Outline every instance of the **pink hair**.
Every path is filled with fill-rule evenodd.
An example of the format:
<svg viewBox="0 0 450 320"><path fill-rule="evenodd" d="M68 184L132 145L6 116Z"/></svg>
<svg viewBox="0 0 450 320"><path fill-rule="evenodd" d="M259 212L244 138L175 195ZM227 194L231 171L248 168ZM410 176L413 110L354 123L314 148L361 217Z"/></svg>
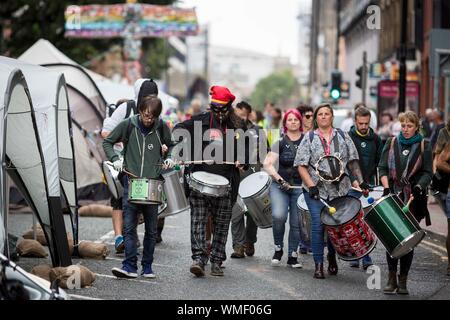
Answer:
<svg viewBox="0 0 450 320"><path fill-rule="evenodd" d="M287 131L286 123L288 118L290 114L293 114L300 122L300 127L299 129L301 133L303 131L302 124L302 117L300 112L296 109L290 109L284 113L282 124L283 124L283 130L285 134Z"/></svg>

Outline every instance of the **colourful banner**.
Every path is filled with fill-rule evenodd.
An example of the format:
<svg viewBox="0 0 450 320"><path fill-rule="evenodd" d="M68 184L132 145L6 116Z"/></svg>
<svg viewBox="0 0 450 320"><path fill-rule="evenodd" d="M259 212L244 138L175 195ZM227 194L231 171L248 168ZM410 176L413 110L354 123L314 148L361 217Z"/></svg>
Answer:
<svg viewBox="0 0 450 320"><path fill-rule="evenodd" d="M155 37L184 36L197 35L198 31L198 24L195 9L185 8L180 8L172 6L153 5L143 4L119 4L115 5L89 5L79 6L73 5L66 8L65 15L65 37L90 38L131 37L136 38Z"/></svg>

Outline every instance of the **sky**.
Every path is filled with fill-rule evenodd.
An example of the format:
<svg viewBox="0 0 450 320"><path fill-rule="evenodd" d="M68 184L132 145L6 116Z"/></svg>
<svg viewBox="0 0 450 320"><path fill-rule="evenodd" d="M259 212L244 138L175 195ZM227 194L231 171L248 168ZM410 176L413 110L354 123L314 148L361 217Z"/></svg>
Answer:
<svg viewBox="0 0 450 320"><path fill-rule="evenodd" d="M195 7L200 26L208 23L210 27L210 43L213 45L233 47L250 50L274 56L280 55L290 57L292 63L297 63L298 39L298 25L297 16L306 0L281 0L277 1L269 0L183 0L182 7Z"/></svg>

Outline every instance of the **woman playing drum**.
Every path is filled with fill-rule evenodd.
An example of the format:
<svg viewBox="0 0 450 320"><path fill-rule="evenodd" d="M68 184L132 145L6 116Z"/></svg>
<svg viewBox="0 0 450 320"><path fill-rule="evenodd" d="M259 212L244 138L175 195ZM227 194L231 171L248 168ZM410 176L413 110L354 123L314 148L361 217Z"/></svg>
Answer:
<svg viewBox="0 0 450 320"><path fill-rule="evenodd" d="M398 136L388 139L384 147L379 165L379 169L381 181L384 188L384 196L388 195L392 193L399 195L401 199L406 203L414 196L410 206L410 210L419 223L425 217L429 225L429 215L427 207L427 190L432 178L432 152L429 143L425 141L420 133L419 117L413 111L408 111L400 114L398 118L401 124L401 131ZM406 286L408 273L412 263L414 251L413 250L400 258L400 271L397 284L397 270L398 260L391 257L388 253L386 254L389 272L389 277L387 285L384 289L384 293L389 294L409 294Z"/></svg>
<svg viewBox="0 0 450 320"><path fill-rule="evenodd" d="M289 223L290 227L288 245L288 257L287 264L294 268L301 268L302 264L298 262L298 256L297 251L300 244L300 240L299 218L296 208L297 201L301 193L301 189L293 189L290 187L294 185L301 186L301 180L297 170L293 165L297 149L303 137L301 130L302 124L302 119L300 113L295 109L290 109L285 114L283 118L283 126L285 133L283 137L273 145L264 162L264 169L272 177L273 181L270 187L270 197L272 210L273 232L275 251L272 261L272 265L279 265L283 254L283 243L286 221L289 213ZM278 160L279 166L278 170L275 169L274 165Z"/></svg>
<svg viewBox="0 0 450 320"><path fill-rule="evenodd" d="M315 265L314 278L323 279L324 226L321 222L321 214L324 204L320 198L330 200L339 197L353 194L358 197L357 193L351 190L351 187L369 189L363 181L359 166L357 149L348 134L339 129L333 128L333 110L330 104L323 104L316 107L313 118L315 130L308 133L302 141L297 151L294 166L298 166L299 173L303 182L305 200L312 218L312 248ZM336 275L338 271L335 249L328 240L328 259L329 263L328 270L329 274ZM356 180L351 181L348 173L347 166ZM323 163L324 156L331 156ZM327 177L324 179L320 176Z"/></svg>

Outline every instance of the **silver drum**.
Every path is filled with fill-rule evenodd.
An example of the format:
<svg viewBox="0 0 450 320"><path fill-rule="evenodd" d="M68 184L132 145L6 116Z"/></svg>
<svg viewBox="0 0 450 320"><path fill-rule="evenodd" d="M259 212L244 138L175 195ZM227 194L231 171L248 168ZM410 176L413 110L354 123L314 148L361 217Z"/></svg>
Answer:
<svg viewBox="0 0 450 320"><path fill-rule="evenodd" d="M372 191L370 191L368 196L367 198L362 195L361 195L360 199L362 206L363 209L365 213L367 212L371 209L373 204L375 204L375 202L381 198L382 198L384 189L382 186L375 186ZM370 204L368 203L368 199L373 197L374 201L372 204Z"/></svg>
<svg viewBox="0 0 450 320"><path fill-rule="evenodd" d="M160 180L153 179L139 178L129 178L128 201L134 204L145 204L143 205L152 204L157 204L159 205L163 203L163 187L164 181Z"/></svg>
<svg viewBox="0 0 450 320"><path fill-rule="evenodd" d="M184 184L184 176L182 170L174 170L162 174L165 181L164 187L164 191L167 205L158 216L159 218L163 218L168 216L177 214L186 211L190 209L190 205L185 195Z"/></svg>
<svg viewBox="0 0 450 320"><path fill-rule="evenodd" d="M302 233L302 240L307 243L311 243L311 215L305 200L304 194L302 193L299 197L297 201L297 206L299 218L299 226Z"/></svg>
<svg viewBox="0 0 450 320"><path fill-rule="evenodd" d="M260 171L252 174L243 180L241 181L238 192L244 203L247 207L250 215L258 227L263 229L272 227L272 218L271 203L269 194L269 190L272 180L270 176L265 172Z"/></svg>
<svg viewBox="0 0 450 320"><path fill-rule="evenodd" d="M102 165L102 170L108 187L112 195L115 199L120 199L123 195L123 187L121 183L118 178L119 172L115 170L112 166L106 163L110 163L108 161L104 161Z"/></svg>
<svg viewBox="0 0 450 320"><path fill-rule="evenodd" d="M246 206L241 197L238 194L236 202L233 207L232 210L232 220L235 220L240 218L244 213L248 211Z"/></svg>
<svg viewBox="0 0 450 320"><path fill-rule="evenodd" d="M225 177L203 171L198 171L190 174L189 184L190 188L202 194L213 197L223 197L228 194L230 189L230 185L229 181Z"/></svg>

